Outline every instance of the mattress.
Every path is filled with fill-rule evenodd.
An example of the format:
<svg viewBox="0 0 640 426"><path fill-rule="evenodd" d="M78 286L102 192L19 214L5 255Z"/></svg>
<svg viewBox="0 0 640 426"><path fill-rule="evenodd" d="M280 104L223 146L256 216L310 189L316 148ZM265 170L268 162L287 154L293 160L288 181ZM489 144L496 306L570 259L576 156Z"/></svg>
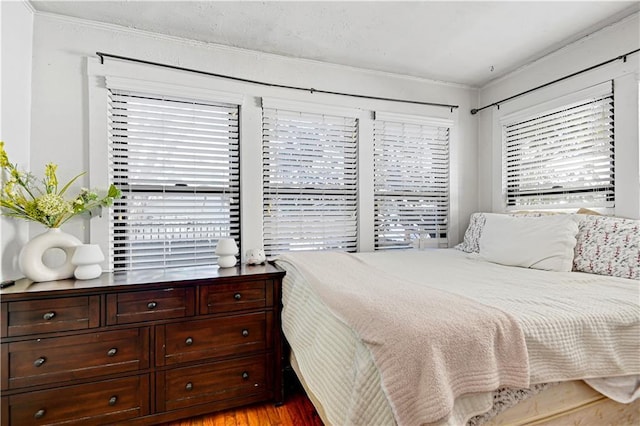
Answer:
<svg viewBox="0 0 640 426"><path fill-rule="evenodd" d="M305 385L321 407L327 423L337 425L395 425L393 411L383 390L380 376L368 347L358 339L357 334L333 314L306 284L294 266L285 262L278 262L287 272L283 289L283 330L295 356L297 374L304 379ZM471 255L452 250L439 250L435 252L410 251L399 253L363 253L355 255L371 265L412 280L427 276L433 277L434 285L444 290L478 298L481 302L519 310L528 297L521 297L517 303L507 294L501 297L499 291L488 296L481 287L471 288L468 284L453 285L452 280L442 276L450 273L451 261L458 266L461 259L467 263L480 262ZM548 274L541 283L539 274L545 271L533 271L534 278L527 272L512 270L521 268L511 268L490 264L483 276L477 276L473 279L494 287L505 284L495 277L504 277L513 285L521 285L523 294L544 292L541 286L567 286L559 292L561 297L574 296L578 285L588 301L602 296L601 289L594 289L593 275L576 273L553 275L563 283L547 282ZM489 411L493 405L493 393L478 393L460 396L456 401L451 417L438 423L442 425L458 425L466 423L473 417ZM579 374L570 369L559 378L556 371L548 371L544 356L554 356L554 349L543 348L538 354L532 353L532 383L546 383L550 377L563 382L575 380ZM532 314L521 316L522 321L528 324L529 329L536 329L536 321L545 317L547 308L543 302ZM628 289L630 279L605 280L607 284ZM633 301L627 308L637 317L637 302ZM528 344L536 348L536 339L530 330ZM444 264L450 267L435 267Z"/></svg>

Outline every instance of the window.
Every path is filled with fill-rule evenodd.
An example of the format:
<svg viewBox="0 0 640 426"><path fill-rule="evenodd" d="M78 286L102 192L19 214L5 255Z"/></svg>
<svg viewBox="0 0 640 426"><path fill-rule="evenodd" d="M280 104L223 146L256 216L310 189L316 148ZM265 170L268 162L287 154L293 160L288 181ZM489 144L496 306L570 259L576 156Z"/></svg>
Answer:
<svg viewBox="0 0 640 426"><path fill-rule="evenodd" d="M239 106L110 88L108 92L109 144L109 177L124 193L111 210L110 236L114 270L132 270L153 268L204 265L215 263L214 247L220 237L231 237L240 243L239 208L239 155L238 122Z"/></svg>
<svg viewBox="0 0 640 426"><path fill-rule="evenodd" d="M451 123L446 120L429 120L424 118L390 114L376 113L374 128L374 226L376 250L387 249L408 248L414 245L419 247L447 245L449 206L449 137Z"/></svg>
<svg viewBox="0 0 640 426"><path fill-rule="evenodd" d="M263 100L263 163L264 247L267 255L296 250L332 250L357 251L357 159L358 119L352 114L345 116L295 110L293 106L279 106Z"/></svg>
<svg viewBox="0 0 640 426"><path fill-rule="evenodd" d="M614 207L615 195L614 134L614 102L611 84L600 85L599 92L553 109L542 111L531 116L503 121L503 183L507 209L533 208Z"/></svg>

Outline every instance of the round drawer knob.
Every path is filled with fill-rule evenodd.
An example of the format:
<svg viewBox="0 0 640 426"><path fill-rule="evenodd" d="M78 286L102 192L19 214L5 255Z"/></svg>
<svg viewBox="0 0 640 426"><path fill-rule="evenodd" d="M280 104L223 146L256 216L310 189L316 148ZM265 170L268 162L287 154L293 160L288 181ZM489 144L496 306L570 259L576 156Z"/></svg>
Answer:
<svg viewBox="0 0 640 426"><path fill-rule="evenodd" d="M157 302L153 301L147 304L147 308L151 310L151 309L155 309L157 306Z"/></svg>
<svg viewBox="0 0 640 426"><path fill-rule="evenodd" d="M249 378L249 373L247 371L243 371L245 372L242 372L242 379L244 380L248 380Z"/></svg>
<svg viewBox="0 0 640 426"><path fill-rule="evenodd" d="M193 343L194 342L192 337L188 337L185 341L185 343L187 346L191 346Z"/></svg>
<svg viewBox="0 0 640 426"><path fill-rule="evenodd" d="M235 293L234 295L234 299L237 300L241 300L242 296L241 293Z"/></svg>
<svg viewBox="0 0 640 426"><path fill-rule="evenodd" d="M41 357L37 359L36 359L33 364L36 367L40 367L46 362L46 358L45 357Z"/></svg>
<svg viewBox="0 0 640 426"><path fill-rule="evenodd" d="M193 385L192 382L188 382L185 387L185 388L187 391L191 391L193 389Z"/></svg>
<svg viewBox="0 0 640 426"><path fill-rule="evenodd" d="M34 415L34 419L41 419L45 416L46 410L42 409L41 409L37 411L36 412Z"/></svg>
<svg viewBox="0 0 640 426"><path fill-rule="evenodd" d="M112 396L109 400L108 402L109 406L114 406L116 404L117 400L117 396Z"/></svg>
<svg viewBox="0 0 640 426"><path fill-rule="evenodd" d="M55 312L51 311L52 312L48 312L43 315L43 319L47 321L51 320L56 316Z"/></svg>
<svg viewBox="0 0 640 426"><path fill-rule="evenodd" d="M249 335L249 330L247 329L243 329L242 332L242 336L244 337L248 337Z"/></svg>
<svg viewBox="0 0 640 426"><path fill-rule="evenodd" d="M108 357L112 357L115 356L117 352L117 348L113 348L109 349L107 353Z"/></svg>

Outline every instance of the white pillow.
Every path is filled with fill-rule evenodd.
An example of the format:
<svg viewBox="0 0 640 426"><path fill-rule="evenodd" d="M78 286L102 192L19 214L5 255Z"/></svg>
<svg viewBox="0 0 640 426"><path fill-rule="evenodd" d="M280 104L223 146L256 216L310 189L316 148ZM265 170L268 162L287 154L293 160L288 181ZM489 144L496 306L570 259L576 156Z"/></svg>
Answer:
<svg viewBox="0 0 640 426"><path fill-rule="evenodd" d="M488 261L505 265L564 272L571 271L578 230L577 219L572 215L553 215L537 217L523 217L486 213L486 222L479 241L479 255Z"/></svg>

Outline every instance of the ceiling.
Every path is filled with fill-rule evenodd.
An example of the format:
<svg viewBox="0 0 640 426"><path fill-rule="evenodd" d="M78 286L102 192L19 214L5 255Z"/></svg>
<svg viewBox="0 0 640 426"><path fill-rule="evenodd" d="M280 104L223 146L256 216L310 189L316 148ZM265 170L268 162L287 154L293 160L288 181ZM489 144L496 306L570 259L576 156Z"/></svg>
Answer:
<svg viewBox="0 0 640 426"><path fill-rule="evenodd" d="M298 58L309 59L479 87L559 48L638 11L640 1L541 1L529 2L507 1L490 2L478 1L374 1L370 2L308 1L270 1L264 2L242 1L30 1L36 10L113 24L190 39ZM623 53L612 51L612 56Z"/></svg>

